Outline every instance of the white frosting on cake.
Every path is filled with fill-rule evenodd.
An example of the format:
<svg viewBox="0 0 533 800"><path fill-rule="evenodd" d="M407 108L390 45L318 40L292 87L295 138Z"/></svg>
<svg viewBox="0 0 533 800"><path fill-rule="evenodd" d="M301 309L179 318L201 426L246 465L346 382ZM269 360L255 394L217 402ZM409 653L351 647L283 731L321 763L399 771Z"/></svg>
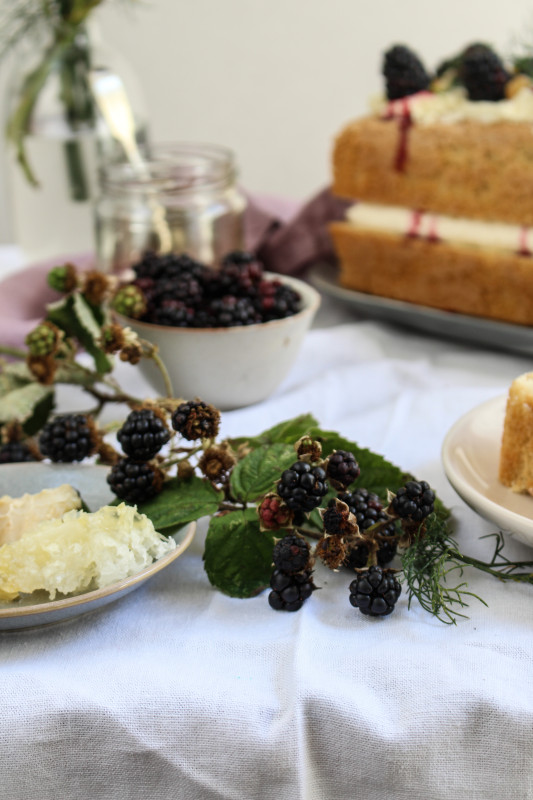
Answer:
<svg viewBox="0 0 533 800"><path fill-rule="evenodd" d="M384 117L403 117L408 113L415 124L426 125L437 123L453 123L465 120L473 120L483 123L491 123L499 121L533 122L533 91L528 87L524 87L512 98L496 102L488 101L469 101L462 86L440 93L422 92L394 101L389 101L382 96L374 98L370 101L370 108L373 114Z"/></svg>
<svg viewBox="0 0 533 800"><path fill-rule="evenodd" d="M359 228L386 232L402 235L409 235L431 240L440 240L477 247L487 247L508 252L528 254L530 242L530 229L519 226L496 222L487 222L463 218L456 218L417 211L403 207L366 203L356 203L346 211L346 221ZM533 248L533 237L530 244Z"/></svg>

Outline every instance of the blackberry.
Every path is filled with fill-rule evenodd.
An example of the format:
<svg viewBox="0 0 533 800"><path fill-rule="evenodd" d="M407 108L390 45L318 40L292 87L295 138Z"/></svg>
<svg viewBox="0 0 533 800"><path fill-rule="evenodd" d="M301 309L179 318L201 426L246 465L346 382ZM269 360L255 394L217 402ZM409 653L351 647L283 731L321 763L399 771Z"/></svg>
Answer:
<svg viewBox="0 0 533 800"><path fill-rule="evenodd" d="M421 522L430 514L434 511L435 494L426 481L408 481L405 486L400 488L391 502L391 510L399 517L416 522Z"/></svg>
<svg viewBox="0 0 533 800"><path fill-rule="evenodd" d="M117 438L125 454L131 458L140 461L147 461L154 457L170 439L170 433L163 419L151 409L140 409L131 411L117 434Z"/></svg>
<svg viewBox="0 0 533 800"><path fill-rule="evenodd" d="M220 420L220 412L214 406L207 404L199 400L181 403L172 415L172 426L174 430L178 432L185 438L191 441L203 438L214 438L218 435Z"/></svg>
<svg viewBox="0 0 533 800"><path fill-rule="evenodd" d="M256 309L261 318L261 321L266 322L276 319L281 319L293 315L299 311L301 307L301 297L299 293L287 285L277 280L270 281L264 280L259 284L257 294L254 301Z"/></svg>
<svg viewBox="0 0 533 800"><path fill-rule="evenodd" d="M284 470L277 485L277 494L284 499L288 507L295 512L309 512L320 505L322 497L327 493L329 488L326 478L326 472L320 467L311 467L307 462L297 461L288 469Z"/></svg>
<svg viewBox="0 0 533 800"><path fill-rule="evenodd" d="M377 494L369 492L366 488L360 488L353 492L345 492L338 495L338 499L346 503L355 516L360 530L365 530L378 522L385 521L388 517ZM390 524L379 529L380 536L390 537L390 541L380 540L377 555L378 564L382 566L388 563L394 558L397 549L396 534L396 522L392 519ZM360 568L366 566L368 560L369 552L367 545L363 543L350 546L344 564L351 569Z"/></svg>
<svg viewBox="0 0 533 800"><path fill-rule="evenodd" d="M146 299L143 293L139 287L133 284L129 284L119 288L112 301L112 306L118 313L131 318L138 319L142 318L146 312L147 306Z"/></svg>
<svg viewBox="0 0 533 800"><path fill-rule="evenodd" d="M248 325L257 323L259 319L253 304L249 298L243 297L236 297L232 295L226 295L226 296L212 300L208 308L208 311L212 319L212 323L214 327L232 327Z"/></svg>
<svg viewBox="0 0 533 800"><path fill-rule="evenodd" d="M350 452L342 450L337 450L332 453L327 462L326 472L328 477L334 485L345 488L359 477L360 473L360 468L356 460L354 455Z"/></svg>
<svg viewBox="0 0 533 800"><path fill-rule="evenodd" d="M43 456L50 458L54 462L78 462L92 454L95 450L97 442L97 436L93 421L90 417L80 414L66 414L57 416L43 427L39 439L39 448Z"/></svg>
<svg viewBox="0 0 533 800"><path fill-rule="evenodd" d="M288 575L279 569L274 571L271 578L270 585L272 590L269 594L268 601L271 607L276 610L283 610L291 612L299 610L302 606L305 600L308 599L316 588L312 580L312 572L309 570L290 575Z"/></svg>
<svg viewBox="0 0 533 800"><path fill-rule="evenodd" d="M175 327L191 327L194 319L194 311L186 305L183 301L177 300L164 300L159 307L155 307L151 312L149 321L156 324Z"/></svg>
<svg viewBox="0 0 533 800"><path fill-rule="evenodd" d="M349 588L351 605L359 609L363 614L371 616L386 616L392 612L401 593L401 585L395 577L393 571L376 565L361 571L351 583Z"/></svg>
<svg viewBox="0 0 533 800"><path fill-rule="evenodd" d="M473 101L498 101L505 98L505 87L510 78L510 76L499 57L491 48L483 44L477 43L468 47L464 52L461 60L460 77L467 91L469 99Z"/></svg>
<svg viewBox="0 0 533 800"><path fill-rule="evenodd" d="M402 45L395 45L385 53L382 71L386 82L386 92L388 100L395 100L428 89L430 78L418 56L408 48Z"/></svg>
<svg viewBox="0 0 533 800"><path fill-rule="evenodd" d="M0 448L0 464L28 462L36 461L37 459L28 446L28 445L20 441L13 441L3 444Z"/></svg>
<svg viewBox="0 0 533 800"><path fill-rule="evenodd" d="M157 281L174 278L180 275L201 279L206 269L204 265L185 254L158 254L149 251L145 253L139 262L132 266L137 278L150 278Z"/></svg>
<svg viewBox="0 0 533 800"><path fill-rule="evenodd" d="M116 496L127 503L136 505L145 502L158 494L161 490L163 483L163 473L155 466L149 463L135 461L129 458L122 458L111 469L107 477L107 481L111 489Z"/></svg>
<svg viewBox="0 0 533 800"><path fill-rule="evenodd" d="M365 488L359 488L352 492L343 492L338 494L338 499L347 504L351 512L355 515L358 525L361 530L365 530L378 521L380 512L384 509L380 499L377 494L370 492Z"/></svg>
<svg viewBox="0 0 533 800"><path fill-rule="evenodd" d="M289 575L304 570L308 564L310 556L310 547L306 540L296 534L289 534L275 544L273 552L273 561L276 568Z"/></svg>
<svg viewBox="0 0 533 800"><path fill-rule="evenodd" d="M263 268L253 254L243 251L233 251L225 256L213 284L221 294L234 294L238 296L249 296L263 278Z"/></svg>

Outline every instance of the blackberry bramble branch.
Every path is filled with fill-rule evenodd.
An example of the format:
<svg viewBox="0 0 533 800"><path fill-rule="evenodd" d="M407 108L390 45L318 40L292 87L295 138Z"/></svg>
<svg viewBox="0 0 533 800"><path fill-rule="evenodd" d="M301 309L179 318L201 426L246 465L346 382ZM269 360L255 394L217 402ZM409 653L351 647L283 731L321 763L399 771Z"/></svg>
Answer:
<svg viewBox="0 0 533 800"><path fill-rule="evenodd" d="M113 303L131 314L159 313L177 325L187 319L195 324L246 324L294 313L298 299L265 277L253 255L230 253L218 274L207 276L205 268L185 256L146 256L135 268L136 279L127 286L117 287L115 279L97 272L80 273L69 263L51 270L48 283L62 294L27 337L26 348L1 347L0 380L0 463L33 460L76 463L91 459L108 466L107 481L117 500L137 506L164 536L199 517L209 518L203 560L206 574L213 587L232 597L247 598L267 590L270 608L294 613L315 598L319 573L328 568L346 576L349 605L370 617L386 617L399 608L402 592L408 607L415 600L444 622L455 622L473 596L462 577L465 567L476 568L501 579L533 584L533 562L510 562L503 553L503 535L497 534L494 557L487 563L463 554L452 536L449 514L428 484L336 432L322 429L309 413L286 420L254 436L220 438L221 411L201 398L173 398L168 383L166 395L149 399L133 397L120 386L114 373L115 358L135 366L145 357L154 360L165 378L166 369L155 347L112 319ZM55 390L60 383L76 387L90 399L85 412L54 414ZM100 423L101 411L111 402L128 409L123 422L106 427ZM234 298L218 305L208 294L216 284L218 296Z"/></svg>

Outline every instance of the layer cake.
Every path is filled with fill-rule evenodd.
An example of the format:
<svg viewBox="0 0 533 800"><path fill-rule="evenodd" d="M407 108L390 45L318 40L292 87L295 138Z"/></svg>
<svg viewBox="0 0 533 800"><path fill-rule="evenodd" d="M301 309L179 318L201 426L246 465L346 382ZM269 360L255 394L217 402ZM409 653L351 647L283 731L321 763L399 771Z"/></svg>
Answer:
<svg viewBox="0 0 533 800"><path fill-rule="evenodd" d="M455 63L453 83L433 92L439 81L421 78L407 87L410 93L402 97L402 85L392 87L386 59L395 50L403 50L412 74L414 54L398 45L386 54L384 71L387 81L387 96L374 102L371 115L349 123L337 136L333 152L333 193L354 201L344 220L330 226L340 265L340 283L347 288L462 313L526 324L533 324L533 185L533 92L528 78L510 75L490 49L477 45L467 49ZM479 69L473 82L463 69L473 51L473 66Z"/></svg>

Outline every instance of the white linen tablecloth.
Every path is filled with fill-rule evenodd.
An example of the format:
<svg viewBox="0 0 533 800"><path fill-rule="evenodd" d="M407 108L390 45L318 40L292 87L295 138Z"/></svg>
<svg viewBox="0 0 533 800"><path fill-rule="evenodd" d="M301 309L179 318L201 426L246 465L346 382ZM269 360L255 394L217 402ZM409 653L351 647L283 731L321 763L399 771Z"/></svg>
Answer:
<svg viewBox="0 0 533 800"><path fill-rule="evenodd" d="M409 611L403 593L392 616L383 620L367 619L348 604L349 574L317 568L316 581L321 587L296 614L271 611L265 593L248 601L228 598L211 588L201 564L206 525L202 524L194 542L183 556L137 591L98 612L48 628L0 634L0 784L5 800L171 800L433 800L533 798L533 587L504 583L471 569L465 573L471 590L487 600L488 608L473 599L467 619L448 627L414 604ZM377 322L357 320L348 309L326 302L316 327L307 336L299 360L276 394L261 405L223 414L222 435L253 434L294 414L311 411L322 425L380 453L431 484L454 512L457 539L464 551L488 559L492 545L479 537L495 530L459 500L445 478L439 455L444 435L457 418L482 401L506 392L513 377L532 368L529 359L433 339ZM510 539L509 554L533 559L533 550Z"/></svg>

